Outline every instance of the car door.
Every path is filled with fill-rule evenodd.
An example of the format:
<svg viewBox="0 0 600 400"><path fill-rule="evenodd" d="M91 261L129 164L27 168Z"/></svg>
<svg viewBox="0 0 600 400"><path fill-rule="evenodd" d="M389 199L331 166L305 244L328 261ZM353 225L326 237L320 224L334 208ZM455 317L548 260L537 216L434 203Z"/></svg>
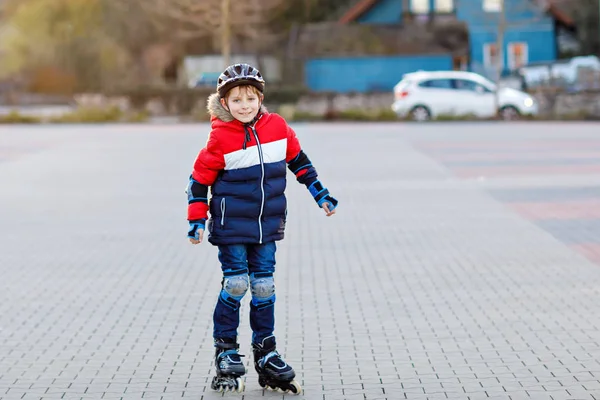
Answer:
<svg viewBox="0 0 600 400"><path fill-rule="evenodd" d="M434 116L448 114L451 112L452 102L452 93L454 92L451 80L446 78L430 78L422 81L417 85L418 89L417 97L414 99L415 105L420 104L428 107L431 112Z"/></svg>
<svg viewBox="0 0 600 400"><path fill-rule="evenodd" d="M455 97L456 101L457 114L462 115L474 115L481 118L488 118L495 115L495 97L492 91L478 82L468 79L464 79L454 79L453 84L456 93Z"/></svg>

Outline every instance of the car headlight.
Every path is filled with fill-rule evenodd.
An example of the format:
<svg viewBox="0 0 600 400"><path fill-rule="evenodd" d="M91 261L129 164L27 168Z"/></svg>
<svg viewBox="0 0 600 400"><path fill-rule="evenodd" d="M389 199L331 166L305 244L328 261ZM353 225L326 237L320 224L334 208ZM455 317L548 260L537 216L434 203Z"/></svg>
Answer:
<svg viewBox="0 0 600 400"><path fill-rule="evenodd" d="M529 97L524 100L524 103L525 107L532 107L534 105L534 101L533 99Z"/></svg>

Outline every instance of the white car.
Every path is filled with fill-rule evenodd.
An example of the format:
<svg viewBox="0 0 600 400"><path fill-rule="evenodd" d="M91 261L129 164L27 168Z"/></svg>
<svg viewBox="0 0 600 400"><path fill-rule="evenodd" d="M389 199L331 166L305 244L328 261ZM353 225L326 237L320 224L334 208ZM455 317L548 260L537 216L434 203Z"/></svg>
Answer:
<svg viewBox="0 0 600 400"><path fill-rule="evenodd" d="M391 109L401 118L409 118L419 121L424 121L442 116L459 116L470 115L480 118L489 118L496 115L496 84L478 74L464 71L421 71L405 74L403 78L394 88L394 94L395 100ZM498 108L502 119L517 119L523 115L538 115L538 106L535 100L527 93L510 88L500 87L497 94L498 98Z"/></svg>

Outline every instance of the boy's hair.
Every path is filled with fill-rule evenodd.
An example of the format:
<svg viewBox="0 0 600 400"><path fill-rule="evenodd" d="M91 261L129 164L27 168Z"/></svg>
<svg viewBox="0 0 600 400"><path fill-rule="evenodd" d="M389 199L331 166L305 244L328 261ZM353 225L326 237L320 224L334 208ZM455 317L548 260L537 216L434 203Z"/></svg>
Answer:
<svg viewBox="0 0 600 400"><path fill-rule="evenodd" d="M247 84L249 85L245 85L235 86L238 87L240 91L245 90L247 94L251 94L248 92L250 92L260 98L262 94L262 93L259 89L252 85ZM232 88L226 92L222 98L227 102L234 88Z"/></svg>

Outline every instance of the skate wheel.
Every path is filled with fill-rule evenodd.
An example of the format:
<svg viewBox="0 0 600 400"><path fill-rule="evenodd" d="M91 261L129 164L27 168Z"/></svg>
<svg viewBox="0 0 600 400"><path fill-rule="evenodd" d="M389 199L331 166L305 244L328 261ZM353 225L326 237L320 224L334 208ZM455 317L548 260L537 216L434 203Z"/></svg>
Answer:
<svg viewBox="0 0 600 400"><path fill-rule="evenodd" d="M211 384L211 389L217 391L219 390L219 385L217 384L218 382L217 377L213 377Z"/></svg>
<svg viewBox="0 0 600 400"><path fill-rule="evenodd" d="M237 379L236 377L236 384L237 392L243 392L245 388L245 384L243 380L242 379L238 377Z"/></svg>
<svg viewBox="0 0 600 400"><path fill-rule="evenodd" d="M302 390L301 386L300 385L297 381L293 380L289 383L290 387L290 391L295 394L300 394Z"/></svg>
<svg viewBox="0 0 600 400"><path fill-rule="evenodd" d="M223 378L214 377L211 383L211 388L216 391L220 393L229 392L243 392L245 388L245 384L241 377L233 378L227 378L223 379Z"/></svg>
<svg viewBox="0 0 600 400"><path fill-rule="evenodd" d="M261 377L260 376L258 380L259 386L264 389L267 385L265 379L264 379Z"/></svg>

